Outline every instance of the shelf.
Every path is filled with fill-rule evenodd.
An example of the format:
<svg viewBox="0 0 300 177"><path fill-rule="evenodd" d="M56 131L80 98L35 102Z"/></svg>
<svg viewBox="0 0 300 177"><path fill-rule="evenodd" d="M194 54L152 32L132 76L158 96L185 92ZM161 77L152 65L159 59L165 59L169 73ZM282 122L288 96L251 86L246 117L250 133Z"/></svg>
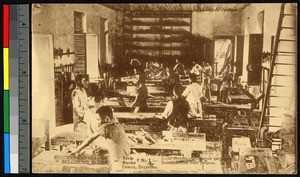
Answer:
<svg viewBox="0 0 300 177"><path fill-rule="evenodd" d="M124 33L128 35L126 46L133 54L137 55L142 58L148 59L150 58L163 59L166 61L173 61L174 58L178 58L187 57L189 54L191 35L191 22L192 12L129 12L131 13L125 12L124 31Z"/></svg>
<svg viewBox="0 0 300 177"><path fill-rule="evenodd" d="M138 54L141 59L143 58L148 59L167 59L174 60L174 56L176 58L188 58L188 55L187 54L175 55L176 54L171 55L167 55L151 56L142 54Z"/></svg>
<svg viewBox="0 0 300 177"><path fill-rule="evenodd" d="M137 20L134 20L130 22L125 22L125 25L140 26L190 26L190 23L182 21L183 22L178 21L178 22L167 21L157 22L145 22Z"/></svg>
<svg viewBox="0 0 300 177"><path fill-rule="evenodd" d="M189 39L187 37L177 38L165 38L155 39L145 38L141 38L135 37L137 38L132 38L131 41L134 42L159 42L163 43L174 42L184 43L189 42Z"/></svg>
<svg viewBox="0 0 300 177"><path fill-rule="evenodd" d="M155 46L139 46L131 45L131 47L130 45L131 49L137 49L152 50L185 50L189 48L189 46L175 47L171 47Z"/></svg>
<svg viewBox="0 0 300 177"><path fill-rule="evenodd" d="M134 18L191 18L191 12L183 13L173 12L175 13L155 12L150 12L152 13L146 12L135 12L131 13L125 13L125 17L126 16Z"/></svg>
<svg viewBox="0 0 300 177"><path fill-rule="evenodd" d="M189 32L185 30L165 30L157 29L153 30L155 29L151 30L133 30L125 29L125 31L124 29L125 33L140 34L189 34Z"/></svg>

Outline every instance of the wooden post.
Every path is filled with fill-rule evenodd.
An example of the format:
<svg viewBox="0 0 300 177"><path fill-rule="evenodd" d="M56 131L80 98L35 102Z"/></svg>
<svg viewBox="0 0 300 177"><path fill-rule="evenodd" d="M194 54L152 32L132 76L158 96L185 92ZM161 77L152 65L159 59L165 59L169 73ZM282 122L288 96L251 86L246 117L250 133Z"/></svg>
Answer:
<svg viewBox="0 0 300 177"><path fill-rule="evenodd" d="M49 151L50 149L50 144L49 129L49 120L45 120L45 133L46 139L45 146L45 150Z"/></svg>

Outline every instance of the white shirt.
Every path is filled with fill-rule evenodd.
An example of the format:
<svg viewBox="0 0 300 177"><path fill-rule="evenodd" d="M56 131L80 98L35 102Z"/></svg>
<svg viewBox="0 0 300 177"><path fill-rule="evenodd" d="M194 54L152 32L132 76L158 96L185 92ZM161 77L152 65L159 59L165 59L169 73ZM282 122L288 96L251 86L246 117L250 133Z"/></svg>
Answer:
<svg viewBox="0 0 300 177"><path fill-rule="evenodd" d="M197 64L192 68L191 73L193 73L199 76L200 75L202 71L202 67L199 65Z"/></svg>
<svg viewBox="0 0 300 177"><path fill-rule="evenodd" d="M74 89L72 93L72 99L73 109L76 114L81 117L83 117L85 113L88 108L88 99L86 91L77 87L77 88Z"/></svg>
<svg viewBox="0 0 300 177"><path fill-rule="evenodd" d="M203 91L202 86L196 83L191 83L193 84L188 85L182 95L182 96L186 97L186 100L190 103L194 103L201 102L200 99L203 95L202 93Z"/></svg>

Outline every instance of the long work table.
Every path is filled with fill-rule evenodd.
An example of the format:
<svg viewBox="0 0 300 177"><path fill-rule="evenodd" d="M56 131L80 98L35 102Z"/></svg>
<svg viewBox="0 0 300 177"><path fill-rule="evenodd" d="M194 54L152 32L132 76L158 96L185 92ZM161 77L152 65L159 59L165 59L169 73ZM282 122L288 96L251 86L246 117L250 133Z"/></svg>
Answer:
<svg viewBox="0 0 300 177"><path fill-rule="evenodd" d="M157 151L163 153L162 151L167 150L180 151L180 153L190 153L185 155L191 156L192 151L205 151L206 149L206 137L204 133L178 133L167 131L163 131L160 133L146 133L139 131L138 131L134 133L128 133L128 137L132 137L130 139L131 149L133 149L139 151L146 151L144 150ZM139 137L142 141L139 142L133 141L134 137ZM153 136L152 141L148 141L146 137Z"/></svg>

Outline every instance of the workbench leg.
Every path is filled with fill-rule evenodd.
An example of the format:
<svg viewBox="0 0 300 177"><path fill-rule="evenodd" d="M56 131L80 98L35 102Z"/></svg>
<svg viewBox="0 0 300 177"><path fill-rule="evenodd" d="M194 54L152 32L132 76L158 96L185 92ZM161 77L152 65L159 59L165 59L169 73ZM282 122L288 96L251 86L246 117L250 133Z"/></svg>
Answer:
<svg viewBox="0 0 300 177"><path fill-rule="evenodd" d="M229 140L229 136L227 132L227 123L224 123L222 127L222 140L221 161L222 165L224 165L228 166L229 163L230 165L230 159L228 155Z"/></svg>

